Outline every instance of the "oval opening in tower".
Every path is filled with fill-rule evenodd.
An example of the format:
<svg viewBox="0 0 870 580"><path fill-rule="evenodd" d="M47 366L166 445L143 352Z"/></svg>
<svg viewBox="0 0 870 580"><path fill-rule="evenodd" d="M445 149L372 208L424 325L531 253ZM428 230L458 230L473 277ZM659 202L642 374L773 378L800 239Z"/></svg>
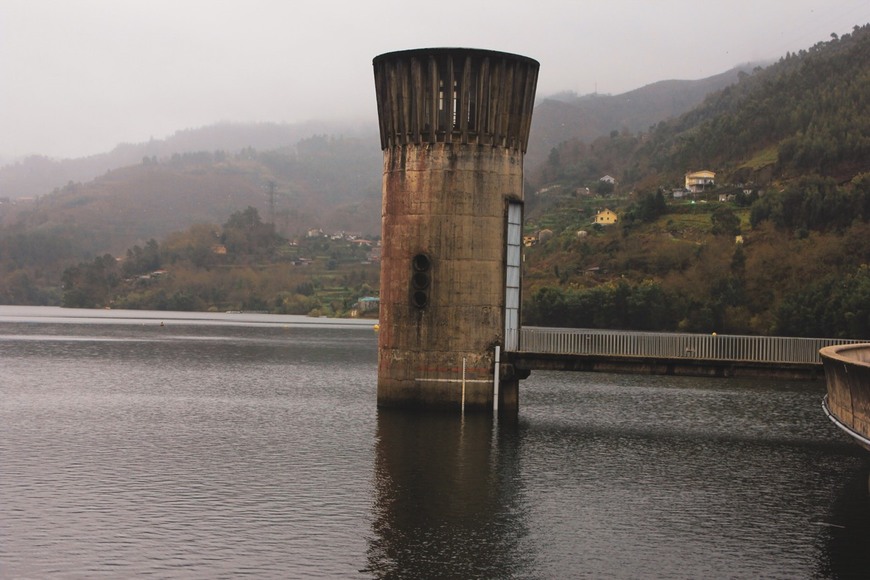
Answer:
<svg viewBox="0 0 870 580"><path fill-rule="evenodd" d="M423 254L418 254L413 257L412 262L413 269L417 272L425 272L429 270L431 266L431 260L427 255Z"/></svg>
<svg viewBox="0 0 870 580"><path fill-rule="evenodd" d="M425 254L416 254L412 259L411 288L410 298L412 305L419 309L425 308L429 303L429 288L431 284L431 259Z"/></svg>

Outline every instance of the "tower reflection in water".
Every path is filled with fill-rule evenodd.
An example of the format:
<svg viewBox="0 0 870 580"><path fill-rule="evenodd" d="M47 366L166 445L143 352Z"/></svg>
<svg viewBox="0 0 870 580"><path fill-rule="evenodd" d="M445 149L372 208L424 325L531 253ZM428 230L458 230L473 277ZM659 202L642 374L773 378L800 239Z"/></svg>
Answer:
<svg viewBox="0 0 870 580"><path fill-rule="evenodd" d="M500 429L489 414L472 414L464 417L442 413L415 413L382 409L378 412L375 468L376 504L374 508L373 533L368 552L369 572L377 576L428 577L509 577L532 569L519 547L526 532L519 500L521 491L516 459L516 437L512 427L497 440Z"/></svg>

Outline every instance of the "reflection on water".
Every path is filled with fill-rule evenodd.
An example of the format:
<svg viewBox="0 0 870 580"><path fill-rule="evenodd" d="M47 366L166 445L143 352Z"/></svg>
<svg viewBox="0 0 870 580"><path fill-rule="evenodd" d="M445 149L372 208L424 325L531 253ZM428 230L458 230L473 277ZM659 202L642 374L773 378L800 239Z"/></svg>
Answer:
<svg viewBox="0 0 870 580"><path fill-rule="evenodd" d="M830 509L830 523L818 522L826 527L827 539L820 558L819 577L830 578L866 578L870 567L870 497L868 497L868 476L867 469L861 467L853 470L837 484L839 488Z"/></svg>
<svg viewBox="0 0 870 580"><path fill-rule="evenodd" d="M375 470L377 501L374 513L374 538L369 550L369 571L378 576L484 578L499 578L531 575L530 556L519 551L519 539L525 532L518 502L519 481L516 462L510 451L493 444L493 422L489 417L473 415L463 417L444 414L407 413L382 409L378 414Z"/></svg>
<svg viewBox="0 0 870 580"><path fill-rule="evenodd" d="M865 570L870 524L867 518L867 463L862 451L832 434L818 406L819 384L760 384L661 377L627 377L542 373L527 385L519 425L503 425L488 419L380 411L378 417L376 456L376 505L368 571L383 577L396 575L443 577L655 577L678 578L721 577L849 577L849 572ZM830 507L845 501L864 507L845 512ZM847 482L863 479L863 489Z"/></svg>
<svg viewBox="0 0 870 580"><path fill-rule="evenodd" d="M261 578L321 577L678 578L844 578L869 568L868 456L827 422L819 407L823 384L537 372L521 386L520 420L509 424L486 417L376 411L376 338L369 323L286 317L18 309L0 306L0 578L166 577L207 578L250 576Z"/></svg>

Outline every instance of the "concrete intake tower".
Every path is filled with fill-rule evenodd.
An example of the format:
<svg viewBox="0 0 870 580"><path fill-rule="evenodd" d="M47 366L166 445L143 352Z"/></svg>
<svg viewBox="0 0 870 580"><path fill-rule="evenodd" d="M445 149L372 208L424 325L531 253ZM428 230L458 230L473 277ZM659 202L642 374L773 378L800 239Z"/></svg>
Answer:
<svg viewBox="0 0 870 580"><path fill-rule="evenodd" d="M497 363L498 352L518 348L523 194L523 157L527 147L539 67L536 60L512 54L478 49L436 48L394 52L377 56L373 62L383 160L382 246L378 370L378 406L492 410L497 388L499 410L515 413L518 407L518 378L509 366Z"/></svg>

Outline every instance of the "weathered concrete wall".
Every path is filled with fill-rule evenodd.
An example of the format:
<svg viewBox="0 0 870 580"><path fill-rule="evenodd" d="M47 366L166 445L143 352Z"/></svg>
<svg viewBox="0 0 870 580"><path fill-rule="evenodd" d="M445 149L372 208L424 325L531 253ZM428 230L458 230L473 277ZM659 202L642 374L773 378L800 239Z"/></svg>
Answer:
<svg viewBox="0 0 870 580"><path fill-rule="evenodd" d="M386 406L405 403L432 406L458 406L461 401L462 366L465 357L466 407L491 407L494 349L504 341L505 261L505 220L508 198L522 198L522 154L514 150L486 146L436 143L419 146L409 145L385 151L383 194L383 235L379 345L379 404ZM416 308L411 301L413 258L422 253L431 259L429 303L425 308Z"/></svg>
<svg viewBox="0 0 870 580"><path fill-rule="evenodd" d="M870 439L870 344L854 344L828 347L820 350L824 366L827 385L827 407L834 419L852 431L861 445L868 446L859 438Z"/></svg>
<svg viewBox="0 0 870 580"><path fill-rule="evenodd" d="M465 409L493 409L494 346L504 344L507 202L523 200L523 156L527 145L538 67L537 62L517 55L472 49L422 49L381 55L373 61L382 147L384 153L378 389L378 406L386 407L459 408L465 386ZM518 398L510 383L501 398L515 410ZM424 261L427 268L414 267Z"/></svg>

